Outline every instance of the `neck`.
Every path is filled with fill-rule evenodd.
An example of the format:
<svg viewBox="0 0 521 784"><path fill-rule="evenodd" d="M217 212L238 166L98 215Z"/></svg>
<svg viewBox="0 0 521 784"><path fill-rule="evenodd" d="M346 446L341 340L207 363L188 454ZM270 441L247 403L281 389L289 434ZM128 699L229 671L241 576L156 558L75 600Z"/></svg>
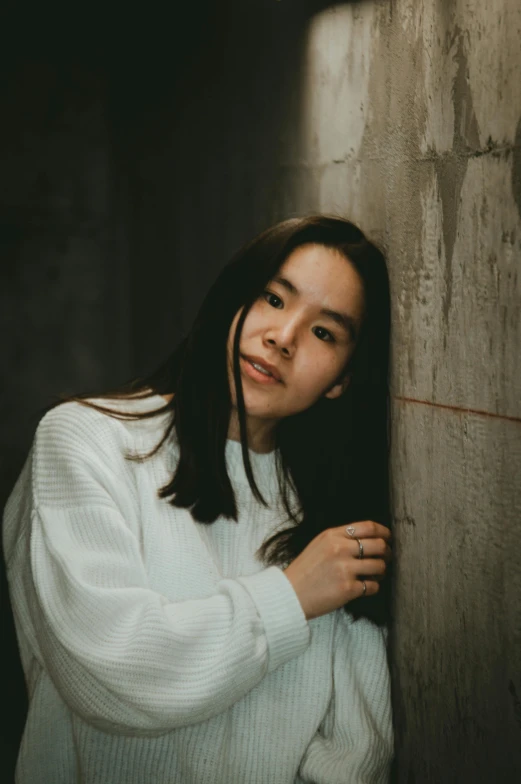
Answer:
<svg viewBox="0 0 521 784"><path fill-rule="evenodd" d="M275 448L275 422L268 420L264 420L253 423L247 420L247 436L248 448L255 452L262 454L272 452ZM240 442L240 431L237 413L235 409L233 409L228 430L228 438L232 440Z"/></svg>
<svg viewBox="0 0 521 784"><path fill-rule="evenodd" d="M274 442L268 445L252 445L248 438L248 447L250 450L259 454L267 454L273 452L275 448ZM234 437L228 434L228 439L233 441L240 442L240 436Z"/></svg>

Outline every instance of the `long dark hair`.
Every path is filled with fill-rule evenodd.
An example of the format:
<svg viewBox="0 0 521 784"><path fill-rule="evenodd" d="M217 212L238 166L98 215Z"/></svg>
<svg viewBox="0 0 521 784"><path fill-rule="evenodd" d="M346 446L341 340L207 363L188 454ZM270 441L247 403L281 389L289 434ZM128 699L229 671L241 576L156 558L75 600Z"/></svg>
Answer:
<svg viewBox="0 0 521 784"><path fill-rule="evenodd" d="M161 439L152 451L138 459L146 459L157 452L174 430L181 454L172 479L157 492L174 506L189 509L195 520L211 525L220 515L237 521L236 498L226 469L225 448L231 411L226 350L231 322L242 306L232 352L244 467L253 493L260 503L267 505L254 479L248 451L245 408L239 365L239 345L242 326L248 312L290 253L301 244L314 243L338 250L354 266L364 283L365 313L357 344L347 366L352 378L346 391L335 400L321 398L307 410L279 421L275 432L277 473L282 500L291 525L266 540L258 551L265 565L289 563L324 529L370 518L391 527L389 475L390 422L389 399L390 294L387 269L383 254L353 223L341 218L320 215L286 220L270 228L239 250L218 276L206 296L189 333L157 371L109 393L61 398L78 402L119 418L142 419L173 412ZM389 572L375 595L354 600L344 608L356 618L364 615L380 625L390 622L390 576ZM131 396L140 398L175 393L169 403L150 411L125 414L93 402L88 398L117 399ZM290 501L290 490L299 501L297 511Z"/></svg>

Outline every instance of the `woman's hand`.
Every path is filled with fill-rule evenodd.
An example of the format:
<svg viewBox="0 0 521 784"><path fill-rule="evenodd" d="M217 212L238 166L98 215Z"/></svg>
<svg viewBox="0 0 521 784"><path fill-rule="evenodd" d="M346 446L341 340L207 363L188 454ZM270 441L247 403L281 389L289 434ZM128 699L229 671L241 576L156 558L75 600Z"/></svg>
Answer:
<svg viewBox="0 0 521 784"><path fill-rule="evenodd" d="M373 521L360 521L351 524L327 529L314 538L302 552L284 571L291 583L299 599L307 620L329 613L364 594L363 581L366 585L366 596L378 593L379 583L385 575L387 562L391 559L392 555L389 545L391 534L388 528ZM363 557L359 558L360 549L357 539L363 544Z"/></svg>

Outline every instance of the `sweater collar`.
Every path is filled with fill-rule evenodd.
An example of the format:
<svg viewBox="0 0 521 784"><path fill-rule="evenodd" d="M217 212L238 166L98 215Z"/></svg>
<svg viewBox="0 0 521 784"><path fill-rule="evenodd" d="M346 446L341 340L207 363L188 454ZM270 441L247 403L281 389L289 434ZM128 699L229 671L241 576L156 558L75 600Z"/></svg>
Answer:
<svg viewBox="0 0 521 784"><path fill-rule="evenodd" d="M278 484L277 483L276 465L277 449L267 453L259 453L249 449L248 453L255 480L260 490L276 492ZM241 485L249 485L243 460L241 442L227 438L226 443L225 454L228 473L232 482L236 482Z"/></svg>

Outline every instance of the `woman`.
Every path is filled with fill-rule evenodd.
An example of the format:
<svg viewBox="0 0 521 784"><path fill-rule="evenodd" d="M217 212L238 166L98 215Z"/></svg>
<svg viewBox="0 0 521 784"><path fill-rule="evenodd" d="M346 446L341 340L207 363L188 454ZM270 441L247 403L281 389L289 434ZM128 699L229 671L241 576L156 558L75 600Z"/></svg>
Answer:
<svg viewBox="0 0 521 784"><path fill-rule="evenodd" d="M41 419L28 460L5 508L4 539L11 595L30 704L17 766L18 783L290 784L301 782L332 784L388 781L393 742L387 653L389 526L387 470L388 425L389 289L384 257L353 224L343 219L318 216L285 221L257 237L224 268L207 296L188 336L158 371L120 391L96 398L79 397L57 404Z"/></svg>

